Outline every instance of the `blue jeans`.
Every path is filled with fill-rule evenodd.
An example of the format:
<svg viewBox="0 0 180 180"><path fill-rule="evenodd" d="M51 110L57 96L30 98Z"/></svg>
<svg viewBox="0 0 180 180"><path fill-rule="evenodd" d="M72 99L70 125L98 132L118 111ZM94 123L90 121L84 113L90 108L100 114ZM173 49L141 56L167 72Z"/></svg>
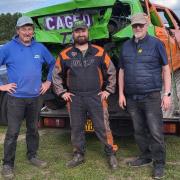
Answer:
<svg viewBox="0 0 180 180"><path fill-rule="evenodd" d="M132 119L134 127L135 134L135 139L141 152L141 153L140 157L143 158L148 159L152 159L154 163L154 164L163 165L165 164L165 147L163 131L162 111L161 110L161 99L160 92L154 92L152 93L147 94L144 96L135 96L135 95L127 97L127 109Z"/></svg>
<svg viewBox="0 0 180 180"><path fill-rule="evenodd" d="M7 111L8 127L4 143L4 154L3 165L8 165L12 167L14 166L15 156L17 141L20 129L23 119L26 119L26 125L27 129L26 134L27 154L28 159L30 159L33 157L35 157L38 149L39 144L39 140L38 127L37 125L39 117L39 97L31 98L19 98L8 95L7 106Z"/></svg>

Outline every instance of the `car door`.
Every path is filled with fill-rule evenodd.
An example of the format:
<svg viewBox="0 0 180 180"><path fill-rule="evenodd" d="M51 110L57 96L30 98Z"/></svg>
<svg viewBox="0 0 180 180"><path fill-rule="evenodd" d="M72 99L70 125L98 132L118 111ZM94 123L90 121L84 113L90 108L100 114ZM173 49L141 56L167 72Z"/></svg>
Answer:
<svg viewBox="0 0 180 180"><path fill-rule="evenodd" d="M175 39L177 42L178 47L180 48L180 21L176 14L170 9L166 9L170 17L171 18L174 25L174 29L173 27L171 30L175 37Z"/></svg>
<svg viewBox="0 0 180 180"><path fill-rule="evenodd" d="M173 18L168 9L162 6L156 5L152 5L152 6L150 9L151 19L155 17L152 16L156 15L156 18L159 19L159 24L155 24L155 34L160 40L164 42L166 49L170 66L173 71L178 70L176 69L180 68L180 61L179 63L180 55L180 50L178 45L178 41L179 41L176 37L178 34L178 28L176 22Z"/></svg>

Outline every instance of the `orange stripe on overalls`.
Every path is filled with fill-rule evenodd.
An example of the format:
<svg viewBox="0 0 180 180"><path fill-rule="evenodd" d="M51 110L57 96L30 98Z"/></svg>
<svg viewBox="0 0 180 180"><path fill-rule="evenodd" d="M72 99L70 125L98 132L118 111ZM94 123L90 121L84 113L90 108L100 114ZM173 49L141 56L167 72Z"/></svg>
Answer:
<svg viewBox="0 0 180 180"><path fill-rule="evenodd" d="M109 66L110 62L110 58L106 52L105 57L105 59L104 59L107 69Z"/></svg>
<svg viewBox="0 0 180 180"><path fill-rule="evenodd" d="M70 59L70 58L67 54L67 52L71 49L73 48L71 47L70 47L66 49L61 52L61 55L64 61L65 60Z"/></svg>
<svg viewBox="0 0 180 180"><path fill-rule="evenodd" d="M100 83L100 87L102 87L103 83L103 77L102 72L98 67L98 72Z"/></svg>
<svg viewBox="0 0 180 180"><path fill-rule="evenodd" d="M105 126L106 131L107 143L112 146L114 152L116 152L118 149L118 147L115 143L114 145L113 138L110 128L109 127L109 131L108 128L106 126L106 122L105 122L104 121ZM108 105L107 100L104 100L102 101L103 111L106 109L107 109ZM105 117L104 116L104 120L105 121Z"/></svg>
<svg viewBox="0 0 180 180"><path fill-rule="evenodd" d="M98 51L96 55L94 56L103 56L104 50L102 47L95 45L93 45L91 46L95 48L99 50Z"/></svg>
<svg viewBox="0 0 180 180"><path fill-rule="evenodd" d="M58 68L59 72L63 70L62 69L60 61L60 57L58 55L58 58L56 60L55 66Z"/></svg>

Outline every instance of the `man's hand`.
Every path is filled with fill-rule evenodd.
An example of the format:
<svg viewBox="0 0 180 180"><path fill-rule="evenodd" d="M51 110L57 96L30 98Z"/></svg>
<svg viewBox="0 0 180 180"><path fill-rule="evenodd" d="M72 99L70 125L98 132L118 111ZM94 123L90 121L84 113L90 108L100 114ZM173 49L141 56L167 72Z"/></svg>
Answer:
<svg viewBox="0 0 180 180"><path fill-rule="evenodd" d="M71 96L76 96L74 94L67 92L65 92L62 96L62 98L66 101L71 101L72 102Z"/></svg>
<svg viewBox="0 0 180 180"><path fill-rule="evenodd" d="M49 81L44 81L46 82L42 83L40 91L40 94L44 94L50 87L51 86L51 82Z"/></svg>
<svg viewBox="0 0 180 180"><path fill-rule="evenodd" d="M8 83L10 84L2 85L0 87L0 91L6 91L10 93L10 94L14 94L12 93L16 92L17 85L14 83Z"/></svg>
<svg viewBox="0 0 180 180"><path fill-rule="evenodd" d="M103 101L103 100L108 98L110 94L110 93L106 91L102 91L99 93L97 94L101 96L101 101Z"/></svg>
<svg viewBox="0 0 180 180"><path fill-rule="evenodd" d="M119 106L123 109L125 109L126 105L126 99L124 95L125 94L119 96Z"/></svg>
<svg viewBox="0 0 180 180"><path fill-rule="evenodd" d="M166 111L170 108L171 104L171 97L169 96L163 96L161 104L162 110Z"/></svg>

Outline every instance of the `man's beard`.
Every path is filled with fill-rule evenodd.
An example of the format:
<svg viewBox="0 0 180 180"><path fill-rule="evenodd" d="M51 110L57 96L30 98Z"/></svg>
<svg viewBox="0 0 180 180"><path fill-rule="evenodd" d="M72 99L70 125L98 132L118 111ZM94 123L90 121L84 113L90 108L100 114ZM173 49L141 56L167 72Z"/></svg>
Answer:
<svg viewBox="0 0 180 180"><path fill-rule="evenodd" d="M87 43L88 41L88 37L82 36L80 37L74 38L74 43L79 45L83 45ZM82 39L82 37L83 37L83 38Z"/></svg>

